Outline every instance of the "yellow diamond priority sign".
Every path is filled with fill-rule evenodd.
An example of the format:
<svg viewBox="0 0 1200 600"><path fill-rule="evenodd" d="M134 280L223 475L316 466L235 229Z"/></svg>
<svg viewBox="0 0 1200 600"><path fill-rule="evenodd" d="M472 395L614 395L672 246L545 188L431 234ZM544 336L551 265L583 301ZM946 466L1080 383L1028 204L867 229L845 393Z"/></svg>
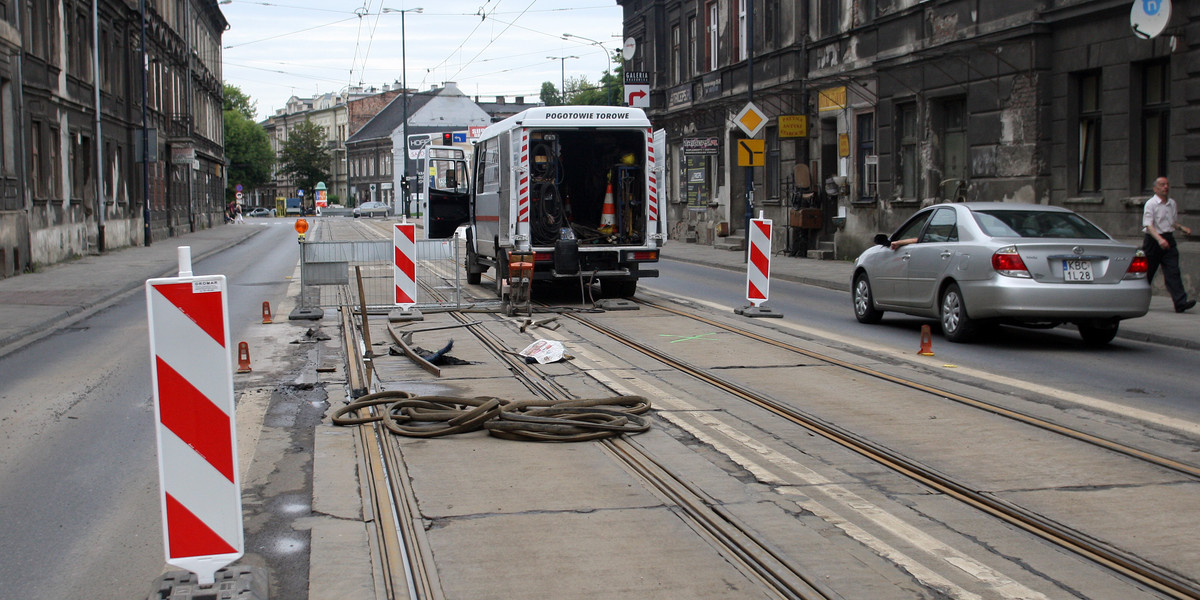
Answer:
<svg viewBox="0 0 1200 600"><path fill-rule="evenodd" d="M752 102L748 102L742 110L737 115L734 120L741 130L749 137L753 138L766 126L768 119L764 113L756 106Z"/></svg>

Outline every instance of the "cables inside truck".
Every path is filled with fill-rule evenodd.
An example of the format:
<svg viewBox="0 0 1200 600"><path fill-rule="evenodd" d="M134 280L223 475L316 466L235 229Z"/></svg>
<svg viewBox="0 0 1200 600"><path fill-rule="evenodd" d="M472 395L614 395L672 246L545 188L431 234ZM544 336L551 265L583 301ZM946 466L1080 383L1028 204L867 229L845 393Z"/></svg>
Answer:
<svg viewBox="0 0 1200 600"><path fill-rule="evenodd" d="M552 244L560 237L562 228L570 228L568 210L560 186L563 177L559 143L556 137L549 136L532 146L530 158L531 191L531 216L530 220L532 243L536 245Z"/></svg>

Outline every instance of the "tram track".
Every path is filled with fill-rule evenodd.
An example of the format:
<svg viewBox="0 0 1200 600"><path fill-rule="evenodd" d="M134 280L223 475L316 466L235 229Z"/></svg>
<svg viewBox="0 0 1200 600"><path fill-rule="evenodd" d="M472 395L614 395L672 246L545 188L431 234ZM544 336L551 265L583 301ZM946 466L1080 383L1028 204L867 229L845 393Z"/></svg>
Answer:
<svg viewBox="0 0 1200 600"><path fill-rule="evenodd" d="M986 492L975 489L884 446L727 379L673 357L580 314L565 312L566 316L657 361L759 407L930 488L1171 598L1200 598L1200 590L1194 582L1086 534ZM606 451L657 495L686 514L691 527L782 598L815 598L838 597L803 575L802 570L789 563L786 555L775 551L705 493L658 461L633 438L601 441ZM683 317L830 365L945 399L1195 478L1200 478L1200 467L1162 456L985 401L850 362L675 308L639 299L643 306ZM420 560L429 556L420 546L421 532L410 491L387 479L387 493L373 492L373 497L408 504L408 509L379 510L409 522L395 527L408 555L404 560L419 579L408 588L417 591L413 598L437 598L436 574L418 575L428 567ZM546 399L570 398L566 390L513 356L496 336L458 312L449 313L469 331L532 392ZM371 472L406 481L397 448L378 427L374 427L372 454L378 451L382 467Z"/></svg>
<svg viewBox="0 0 1200 600"><path fill-rule="evenodd" d="M780 401L681 360L580 314L567 313L568 317L656 361L750 403L939 492L1173 598L1200 599L1200 585L1093 537L1012 503L975 489L902 454ZM1176 461L976 399L848 362L688 312L639 299L639 304L686 318L858 373L941 397L1121 454L1193 477L1200 477L1200 468Z"/></svg>
<svg viewBox="0 0 1200 600"><path fill-rule="evenodd" d="M781 552L769 546L757 534L714 500L663 465L637 443L626 439L616 438L601 441L606 451L657 496L676 507L695 531L723 550L728 560L741 565L743 571L759 580L764 588L781 598L799 600L819 600L839 597L808 577ZM430 599L442 598L426 543L422 543L423 535L415 500L396 445L389 442L387 432L377 422L360 428L360 439L368 465L372 504L377 520L377 535L384 569L393 589L409 589L409 598ZM468 331L533 394L545 400L560 401L572 397L565 388L544 376L510 351L500 339L474 319L479 316L451 311L450 315ZM348 339L347 357L359 357L356 341L352 347ZM354 316L345 316L343 325L354 329ZM394 518L395 526L386 524Z"/></svg>
<svg viewBox="0 0 1200 600"><path fill-rule="evenodd" d="M647 487L681 510L695 530L705 535L715 545L723 549L729 558L741 564L746 571L758 577L765 587L774 591L782 598L812 600L838 597L822 589L819 583L812 581L782 554L772 549L750 528L743 525L714 500L663 465L636 442L620 437L600 441L610 455L645 483ZM509 351L500 339L483 327L469 324L469 318L459 313L452 313L455 319L464 324L499 361L503 361L515 377L522 381L530 391L547 400L562 400L570 397L569 392L555 381L548 379Z"/></svg>

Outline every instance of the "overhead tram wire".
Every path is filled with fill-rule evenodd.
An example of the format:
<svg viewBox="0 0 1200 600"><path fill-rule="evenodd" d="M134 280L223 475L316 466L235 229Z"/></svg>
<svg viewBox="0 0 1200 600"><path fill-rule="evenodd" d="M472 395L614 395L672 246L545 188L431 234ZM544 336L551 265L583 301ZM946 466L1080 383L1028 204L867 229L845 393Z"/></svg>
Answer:
<svg viewBox="0 0 1200 600"><path fill-rule="evenodd" d="M457 72L447 80L453 81L465 68L469 66L496 41L507 32L510 28L514 26L516 20L519 20L536 2L536 0L532 0L526 8L514 19L514 23L509 24L498 34L492 37L484 47L474 56L461 66Z"/></svg>
<svg viewBox="0 0 1200 600"><path fill-rule="evenodd" d="M351 17L298 30L290 32L275 35L260 39L223 46L222 49L226 50L277 39L288 36L307 32L342 23L358 17L357 15Z"/></svg>

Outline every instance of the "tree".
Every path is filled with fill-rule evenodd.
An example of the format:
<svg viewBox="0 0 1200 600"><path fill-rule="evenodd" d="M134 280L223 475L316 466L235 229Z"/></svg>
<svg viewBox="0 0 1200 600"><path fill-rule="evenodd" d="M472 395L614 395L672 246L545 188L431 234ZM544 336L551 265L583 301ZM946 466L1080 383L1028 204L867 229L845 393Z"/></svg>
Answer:
<svg viewBox="0 0 1200 600"><path fill-rule="evenodd" d="M225 84L224 122L225 156L229 163L226 194L226 201L233 200L235 192L234 186L240 184L247 188L259 187L270 181L274 156L265 130L253 120L254 103L236 87Z"/></svg>
<svg viewBox="0 0 1200 600"><path fill-rule="evenodd" d="M223 110L228 111L232 110L236 111L242 115L247 119L252 121L255 117L257 102L252 100L243 92L238 87L228 84L224 84L224 101Z"/></svg>
<svg viewBox="0 0 1200 600"><path fill-rule="evenodd" d="M293 177L298 187L311 194L317 183L329 179L327 168L331 161L331 155L326 148L326 133L324 128L306 120L289 130L288 137L281 150L279 160L282 172ZM306 203L310 202L306 197Z"/></svg>
<svg viewBox="0 0 1200 600"><path fill-rule="evenodd" d="M551 81L547 81L542 84L540 95L540 101L547 106L553 106L561 104L561 98L556 86Z"/></svg>
<svg viewBox="0 0 1200 600"><path fill-rule="evenodd" d="M623 106L623 67L618 59L618 55L614 53L613 62L618 64L616 71L606 70L601 76L598 83L594 84L588 81L586 76L567 79L565 86L568 103L572 105L600 105Z"/></svg>

